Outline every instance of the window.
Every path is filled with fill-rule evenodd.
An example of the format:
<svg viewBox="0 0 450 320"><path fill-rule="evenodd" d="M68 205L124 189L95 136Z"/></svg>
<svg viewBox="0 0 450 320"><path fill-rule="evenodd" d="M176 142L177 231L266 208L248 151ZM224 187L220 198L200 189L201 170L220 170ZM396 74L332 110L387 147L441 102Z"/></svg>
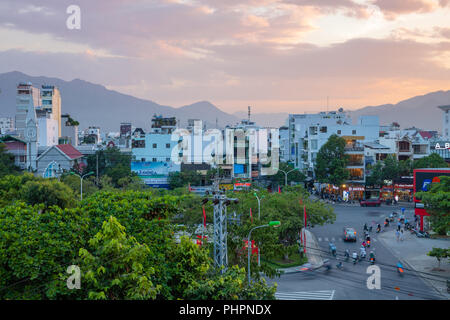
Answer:
<svg viewBox="0 0 450 320"><path fill-rule="evenodd" d="M321 128L320 126L320 132L323 133L327 133L327 127L326 126L322 126Z"/></svg>
<svg viewBox="0 0 450 320"><path fill-rule="evenodd" d="M356 130L352 130L352 135L356 135Z"/></svg>
<svg viewBox="0 0 450 320"><path fill-rule="evenodd" d="M317 135L317 127L310 127L309 129L309 133L312 135Z"/></svg>
<svg viewBox="0 0 450 320"><path fill-rule="evenodd" d="M145 162L146 159L145 158L141 158L141 162Z"/></svg>
<svg viewBox="0 0 450 320"><path fill-rule="evenodd" d="M132 140L132 148L145 148L145 140Z"/></svg>
<svg viewBox="0 0 450 320"><path fill-rule="evenodd" d="M311 150L317 150L318 145L318 141L316 140L311 140Z"/></svg>
<svg viewBox="0 0 450 320"><path fill-rule="evenodd" d="M341 134L341 130L337 130L337 134Z"/></svg>
<svg viewBox="0 0 450 320"><path fill-rule="evenodd" d="M154 162L157 162L157 159L156 158L152 158L153 163Z"/></svg>
<svg viewBox="0 0 450 320"><path fill-rule="evenodd" d="M170 148L170 143L166 143L166 148Z"/></svg>
<svg viewBox="0 0 450 320"><path fill-rule="evenodd" d="M170 162L170 158L166 158L166 162Z"/></svg>
<svg viewBox="0 0 450 320"><path fill-rule="evenodd" d="M155 143L153 143L153 148L157 148L157 144Z"/></svg>

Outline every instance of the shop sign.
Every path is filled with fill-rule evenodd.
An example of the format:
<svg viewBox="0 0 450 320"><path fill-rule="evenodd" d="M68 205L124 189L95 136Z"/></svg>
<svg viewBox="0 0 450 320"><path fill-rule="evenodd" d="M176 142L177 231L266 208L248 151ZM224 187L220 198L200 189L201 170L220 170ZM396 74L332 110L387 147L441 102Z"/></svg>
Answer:
<svg viewBox="0 0 450 320"><path fill-rule="evenodd" d="M394 187L397 188L412 189L413 189L413 185L411 184L395 184Z"/></svg>
<svg viewBox="0 0 450 320"><path fill-rule="evenodd" d="M364 187L350 187L349 190L352 191L364 191Z"/></svg>
<svg viewBox="0 0 450 320"><path fill-rule="evenodd" d="M441 147L442 146L438 143L436 143L435 148L437 150L443 150L450 149L450 143L448 142L447 142Z"/></svg>

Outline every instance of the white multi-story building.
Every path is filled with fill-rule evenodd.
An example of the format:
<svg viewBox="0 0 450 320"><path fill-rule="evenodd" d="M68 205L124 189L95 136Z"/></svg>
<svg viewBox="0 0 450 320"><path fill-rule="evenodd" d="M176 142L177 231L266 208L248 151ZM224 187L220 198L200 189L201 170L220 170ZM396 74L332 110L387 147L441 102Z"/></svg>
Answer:
<svg viewBox="0 0 450 320"><path fill-rule="evenodd" d="M50 117L48 113L45 113L41 116L37 116L38 130L38 147L42 147L44 146L48 147L53 146L58 144L59 137L58 130L58 124L57 120Z"/></svg>
<svg viewBox="0 0 450 320"><path fill-rule="evenodd" d="M65 143L70 144L76 147L79 143L78 136L78 122L74 121L68 114L65 114L61 116L61 118L62 128L60 137L61 137L64 142Z"/></svg>
<svg viewBox="0 0 450 320"><path fill-rule="evenodd" d="M314 172L314 164L319 150L328 140L331 135L335 134L345 139L346 143L345 151L350 157L349 165L350 177L351 182L365 182L364 166L365 166L363 142L376 140L379 136L379 120L377 116L361 116L358 120L357 124L353 125L350 117L341 108L339 111L327 112L321 112L317 114L290 114L288 120L288 139L289 151L282 154L282 160L291 163L297 168L312 176ZM280 141L280 145L286 145L286 141Z"/></svg>
<svg viewBox="0 0 450 320"><path fill-rule="evenodd" d="M439 107L443 112L443 120L442 135L444 139L450 139L450 105L446 105L444 106L439 106Z"/></svg>

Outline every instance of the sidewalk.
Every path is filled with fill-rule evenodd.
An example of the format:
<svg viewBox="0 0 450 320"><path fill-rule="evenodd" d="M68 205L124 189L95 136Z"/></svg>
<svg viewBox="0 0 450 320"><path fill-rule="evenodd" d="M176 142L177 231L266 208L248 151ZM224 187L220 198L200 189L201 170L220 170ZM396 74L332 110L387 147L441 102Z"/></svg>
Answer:
<svg viewBox="0 0 450 320"><path fill-rule="evenodd" d="M313 269L320 268L323 264L323 259L321 253L322 253L317 239L313 233L305 229L306 237L306 254L309 264L311 264ZM281 269L278 269L286 273L290 273L299 272L299 266L294 267ZM302 231L303 233L303 228Z"/></svg>
<svg viewBox="0 0 450 320"><path fill-rule="evenodd" d="M427 253L432 250L433 247L444 248L450 248L450 240L434 239L419 238L407 231L404 235L404 241L396 241L395 231L388 231L380 234L378 238L392 253L402 261L408 269L412 269L418 272L418 276L423 276L423 280L431 286L442 296L446 299L450 299L450 295L447 291L446 279L450 279L450 264L446 258L441 260L440 268L446 271L435 271L433 269L438 267L438 263L436 258L427 256Z"/></svg>

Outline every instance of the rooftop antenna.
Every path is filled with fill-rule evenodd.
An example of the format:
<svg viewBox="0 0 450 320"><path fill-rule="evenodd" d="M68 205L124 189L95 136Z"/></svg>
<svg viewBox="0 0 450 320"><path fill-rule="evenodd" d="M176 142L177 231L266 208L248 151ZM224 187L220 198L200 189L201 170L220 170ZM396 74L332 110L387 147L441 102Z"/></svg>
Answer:
<svg viewBox="0 0 450 320"><path fill-rule="evenodd" d="M218 129L218 118L216 116L216 129Z"/></svg>
<svg viewBox="0 0 450 320"><path fill-rule="evenodd" d="M248 106L248 122L250 122L251 110L251 106Z"/></svg>

